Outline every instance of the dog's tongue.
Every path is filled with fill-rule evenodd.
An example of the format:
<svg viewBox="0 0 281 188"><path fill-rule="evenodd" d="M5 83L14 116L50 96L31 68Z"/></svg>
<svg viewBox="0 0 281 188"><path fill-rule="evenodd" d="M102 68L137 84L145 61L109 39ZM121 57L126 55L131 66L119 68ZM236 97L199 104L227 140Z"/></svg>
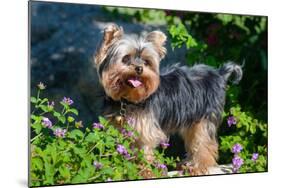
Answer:
<svg viewBox="0 0 281 188"><path fill-rule="evenodd" d="M128 79L128 81L132 86L136 88L142 85L142 82L135 78L132 78Z"/></svg>

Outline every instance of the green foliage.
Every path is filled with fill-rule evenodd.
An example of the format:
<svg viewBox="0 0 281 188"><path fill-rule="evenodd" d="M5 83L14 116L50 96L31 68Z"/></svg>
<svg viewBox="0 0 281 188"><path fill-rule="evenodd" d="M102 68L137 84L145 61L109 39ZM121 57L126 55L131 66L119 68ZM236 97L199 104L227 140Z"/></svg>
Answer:
<svg viewBox="0 0 281 188"><path fill-rule="evenodd" d="M244 163L240 169L240 172L253 172L266 171L267 169L267 124L263 123L256 119L251 116L250 113L241 111L241 108L238 106L231 108L229 113L225 113L226 117L233 117L236 119L236 123L230 127L228 127L229 131L223 135L219 136L220 142L219 146L220 152L220 159L221 163L231 163L231 150L234 145L238 143L243 147L242 151L239 155L244 161ZM259 156L255 163L251 158L254 153L258 153Z"/></svg>
<svg viewBox="0 0 281 188"><path fill-rule="evenodd" d="M176 25L171 25L169 28L169 32L171 35L172 42L171 43L173 49L177 47L181 47L184 43L186 45L187 49L198 46L197 42L196 41L188 32L185 26L181 23L180 23Z"/></svg>
<svg viewBox="0 0 281 188"><path fill-rule="evenodd" d="M124 20L128 21L137 22L148 24L150 25L157 24L163 25L166 24L165 12L160 10L139 9L137 8L133 9L117 7L110 7L106 6L108 7L104 7L105 11L109 13L112 17L116 17L117 16Z"/></svg>
<svg viewBox="0 0 281 188"><path fill-rule="evenodd" d="M187 51L186 63L190 65L202 63L218 67L228 60L232 60L238 63L245 62L243 69L244 79L237 86L227 86L227 101L224 114L224 121L218 132L219 149L219 163L227 164L232 163L233 154L231 150L234 145L238 143L244 148L238 154L244 161L238 172L258 172L267 170L267 122L267 84L267 18L263 17L220 14L188 13L164 10L136 9L113 7L104 9L113 18L117 17L124 21L151 25L166 26L170 41L173 49L185 47ZM113 126L110 122L102 117L98 119L103 128L95 128L90 125L86 126L82 125L82 121L78 120L78 111L66 102L60 102L55 106L46 98L40 98L40 93L47 87L40 83L37 97L31 96L32 111L31 118L31 186L37 186L70 183L100 182L107 181L144 179L143 170L149 170L157 177L163 177L167 176L166 170L158 168L156 164L148 164L144 158L143 150L133 147L138 134L127 124L122 128L127 132L133 132L133 136L123 135L122 131ZM165 164L171 169L175 168L175 162L179 160L177 156L169 157L164 156L164 150L155 150L154 153L158 164ZM127 156L119 153L116 148L121 144L127 152ZM229 117L234 117L236 121L233 125L227 126ZM253 153L259 153L257 160L252 160ZM46 118L52 122L52 126L47 126ZM59 128L60 132L56 133Z"/></svg>
<svg viewBox="0 0 281 188"><path fill-rule="evenodd" d="M99 116L99 123L95 123L94 126L88 126L83 131L81 122L76 122L78 111L70 105L64 102L60 102L58 106L51 106L48 98L40 99L40 89L36 98L31 96L31 102L34 109L31 115L31 169L31 186L53 185L60 184L70 184L90 182L99 182L121 180L128 180L143 179L144 175L141 172L145 169L152 172L155 177L163 177L167 176L167 169L161 169L155 164L150 164L145 160L143 150L135 147L135 142L138 136L137 134L129 124L125 124L121 130L117 129L107 120ZM163 164L175 168L176 159L164 156L164 149L161 151L155 151L155 157L159 164ZM120 153L117 149L119 145L123 146L126 151L126 155ZM65 130L65 133L58 134L58 129ZM133 133L128 136L121 132L123 131ZM47 123L51 122L51 126Z"/></svg>

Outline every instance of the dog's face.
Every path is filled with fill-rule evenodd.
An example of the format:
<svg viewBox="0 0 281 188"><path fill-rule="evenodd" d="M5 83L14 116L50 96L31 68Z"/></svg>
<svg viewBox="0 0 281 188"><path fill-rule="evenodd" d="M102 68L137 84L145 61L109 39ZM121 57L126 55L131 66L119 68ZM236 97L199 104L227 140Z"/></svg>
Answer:
<svg viewBox="0 0 281 188"><path fill-rule="evenodd" d="M129 37L123 34L123 29L115 25L110 25L105 28L103 40L100 47L95 54L95 63L101 83L107 95L111 97L112 99L117 101L123 98L131 102L136 103L143 101L156 91L160 83L159 72L159 66L161 59L165 56L166 50L164 44L166 40L166 36L160 31L154 31L141 38Z"/></svg>

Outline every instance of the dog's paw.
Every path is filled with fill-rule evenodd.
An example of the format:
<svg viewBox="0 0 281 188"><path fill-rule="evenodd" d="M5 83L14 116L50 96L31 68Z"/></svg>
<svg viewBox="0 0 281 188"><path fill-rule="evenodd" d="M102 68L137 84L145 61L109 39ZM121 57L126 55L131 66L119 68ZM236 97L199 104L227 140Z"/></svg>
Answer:
<svg viewBox="0 0 281 188"><path fill-rule="evenodd" d="M204 166L196 164L192 164L191 162L184 161L186 162L182 162L177 165L177 170L183 171L188 173L190 176L194 176L207 175L209 174L208 168L204 167Z"/></svg>

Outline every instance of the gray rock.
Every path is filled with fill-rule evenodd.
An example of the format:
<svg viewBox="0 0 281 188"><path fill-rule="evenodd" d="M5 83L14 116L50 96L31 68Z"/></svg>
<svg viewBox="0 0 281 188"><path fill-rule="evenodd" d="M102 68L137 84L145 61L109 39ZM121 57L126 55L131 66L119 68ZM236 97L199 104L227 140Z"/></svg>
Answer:
<svg viewBox="0 0 281 188"><path fill-rule="evenodd" d="M31 55L30 59L31 69L31 94L34 96L36 92L34 88L41 81L47 85L47 89L45 96L58 102L65 96L71 97L74 101L74 105L80 112L79 116L84 122L88 123L94 121L100 113L99 108L101 102L100 97L102 93L98 83L96 72L92 65L91 60L97 45L101 38L101 31L108 22L114 22L122 26L127 33L132 34L139 34L157 29L160 29L165 32L167 27L160 25L147 25L128 22L119 18L114 18L103 10L101 6L42 2L31 2ZM186 51L184 48L172 51L169 40L167 44L168 52L166 59L162 62L162 66L178 62L184 62Z"/></svg>
<svg viewBox="0 0 281 188"><path fill-rule="evenodd" d="M230 164L226 164L228 165L217 165L219 166L209 168L208 171L209 174L207 175L216 175L225 174L229 174L233 173L232 169L232 165ZM168 176L172 177L176 176L180 176L179 174L181 173L178 171L170 171L169 173L168 171Z"/></svg>

